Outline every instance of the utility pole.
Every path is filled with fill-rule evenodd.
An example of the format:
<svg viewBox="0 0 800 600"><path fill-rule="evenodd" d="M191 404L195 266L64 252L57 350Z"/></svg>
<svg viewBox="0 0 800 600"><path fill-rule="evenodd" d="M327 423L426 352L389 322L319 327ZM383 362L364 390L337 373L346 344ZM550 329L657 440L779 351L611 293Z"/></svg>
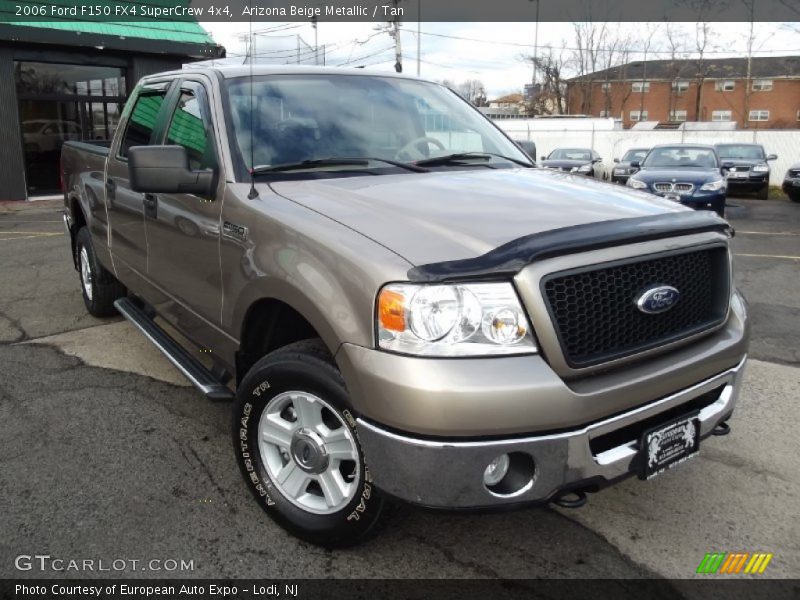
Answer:
<svg viewBox="0 0 800 600"><path fill-rule="evenodd" d="M744 103L744 108L742 118L744 128L749 128L749 115L750 99L753 85L752 78L752 58L754 38L754 10L755 0L749 0L750 17L747 56L745 86Z"/></svg>
<svg viewBox="0 0 800 600"><path fill-rule="evenodd" d="M399 26L398 8L399 0L393 0L394 9L394 19L391 25L392 27L392 32L395 42L395 51L396 59L395 68L396 72L401 73L402 71L402 59L401 38Z"/></svg>
<svg viewBox="0 0 800 600"><path fill-rule="evenodd" d="M419 77L421 74L421 0L418 0L418 5L417 10L418 14L417 31L417 76Z"/></svg>
<svg viewBox="0 0 800 600"><path fill-rule="evenodd" d="M314 29L314 48L315 62L315 66L319 66L319 57L318 34L318 27L317 18L315 14L311 19L312 25Z"/></svg>
<svg viewBox="0 0 800 600"><path fill-rule="evenodd" d="M537 95L536 83L537 81L538 55L538 39L539 17L539 10L540 0L529 0L536 3L535 20L534 45L534 52L532 61L533 65L532 78L532 86L531 95L532 105L535 103Z"/></svg>

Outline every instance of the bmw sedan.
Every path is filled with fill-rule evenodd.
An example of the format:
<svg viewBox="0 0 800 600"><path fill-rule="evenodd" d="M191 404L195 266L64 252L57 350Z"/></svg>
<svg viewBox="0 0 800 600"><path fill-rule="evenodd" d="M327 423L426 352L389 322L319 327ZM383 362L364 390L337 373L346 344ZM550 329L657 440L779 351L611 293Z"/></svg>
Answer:
<svg viewBox="0 0 800 600"><path fill-rule="evenodd" d="M540 165L541 167L565 171L593 177L595 165L603 160L594 150L586 148L557 148L551 152L548 156L542 156Z"/></svg>
<svg viewBox="0 0 800 600"><path fill-rule="evenodd" d="M621 159L614 159L615 166L612 171L611 182L625 184L630 176L638 171L638 167L631 166L631 161L637 161L642 162L646 156L649 150L648 148L631 148L625 153Z"/></svg>
<svg viewBox="0 0 800 600"><path fill-rule="evenodd" d="M713 146L685 144L655 146L642 162L632 161L632 166L639 167L639 171L628 179L627 185L632 188L650 192L696 209L712 210L724 217L727 184L722 170L730 165L722 164Z"/></svg>

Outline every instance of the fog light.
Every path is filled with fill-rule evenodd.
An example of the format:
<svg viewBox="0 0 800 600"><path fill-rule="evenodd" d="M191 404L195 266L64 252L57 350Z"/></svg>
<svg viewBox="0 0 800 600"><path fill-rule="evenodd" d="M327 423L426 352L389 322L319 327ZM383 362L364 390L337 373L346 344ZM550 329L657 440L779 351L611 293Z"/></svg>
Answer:
<svg viewBox="0 0 800 600"><path fill-rule="evenodd" d="M508 472L510 464L510 458L508 454L502 454L489 463L484 472L483 480L487 487L491 487L495 486L505 477Z"/></svg>

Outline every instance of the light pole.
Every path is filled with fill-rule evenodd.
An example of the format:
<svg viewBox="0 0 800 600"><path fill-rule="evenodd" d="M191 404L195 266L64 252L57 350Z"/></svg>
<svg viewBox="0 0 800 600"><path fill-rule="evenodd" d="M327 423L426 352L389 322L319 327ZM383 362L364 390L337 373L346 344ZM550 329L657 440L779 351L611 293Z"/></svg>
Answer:
<svg viewBox="0 0 800 600"><path fill-rule="evenodd" d="M534 48L534 51L532 63L533 63L532 80L531 97L532 103L535 102L537 94L536 85L537 76L538 44L539 7L540 3L540 0L529 0L536 3L535 16Z"/></svg>

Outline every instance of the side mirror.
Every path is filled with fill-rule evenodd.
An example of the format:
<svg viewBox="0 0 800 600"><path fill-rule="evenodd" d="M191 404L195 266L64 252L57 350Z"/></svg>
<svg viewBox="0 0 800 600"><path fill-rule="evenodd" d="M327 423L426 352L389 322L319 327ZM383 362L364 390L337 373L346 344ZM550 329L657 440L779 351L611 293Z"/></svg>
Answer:
<svg viewBox="0 0 800 600"><path fill-rule="evenodd" d="M613 161L615 163L619 163L620 161L620 159L618 158L614 158Z"/></svg>
<svg viewBox="0 0 800 600"><path fill-rule="evenodd" d="M640 166L640 161L636 160L634 160L630 162L630 167L635 168L639 168Z"/></svg>
<svg viewBox="0 0 800 600"><path fill-rule="evenodd" d="M128 166L130 185L134 191L142 193L185 193L208 197L213 196L214 170L192 171L189 167L188 155L184 147L177 145L164 145L162 146L138 146L130 148L128 154Z"/></svg>
<svg viewBox="0 0 800 600"><path fill-rule="evenodd" d="M599 157L592 160L593 165L594 163L598 163L602 162L602 158Z"/></svg>
<svg viewBox="0 0 800 600"><path fill-rule="evenodd" d="M775 154L769 154L766 158L765 160L768 161L772 161L777 159L779 157Z"/></svg>
<svg viewBox="0 0 800 600"><path fill-rule="evenodd" d="M547 160L547 157L543 155L540 158L541 161L543 161Z"/></svg>
<svg viewBox="0 0 800 600"><path fill-rule="evenodd" d="M734 167L735 167L735 163L730 161L724 161L726 162L722 162L721 167L722 170L728 170Z"/></svg>

